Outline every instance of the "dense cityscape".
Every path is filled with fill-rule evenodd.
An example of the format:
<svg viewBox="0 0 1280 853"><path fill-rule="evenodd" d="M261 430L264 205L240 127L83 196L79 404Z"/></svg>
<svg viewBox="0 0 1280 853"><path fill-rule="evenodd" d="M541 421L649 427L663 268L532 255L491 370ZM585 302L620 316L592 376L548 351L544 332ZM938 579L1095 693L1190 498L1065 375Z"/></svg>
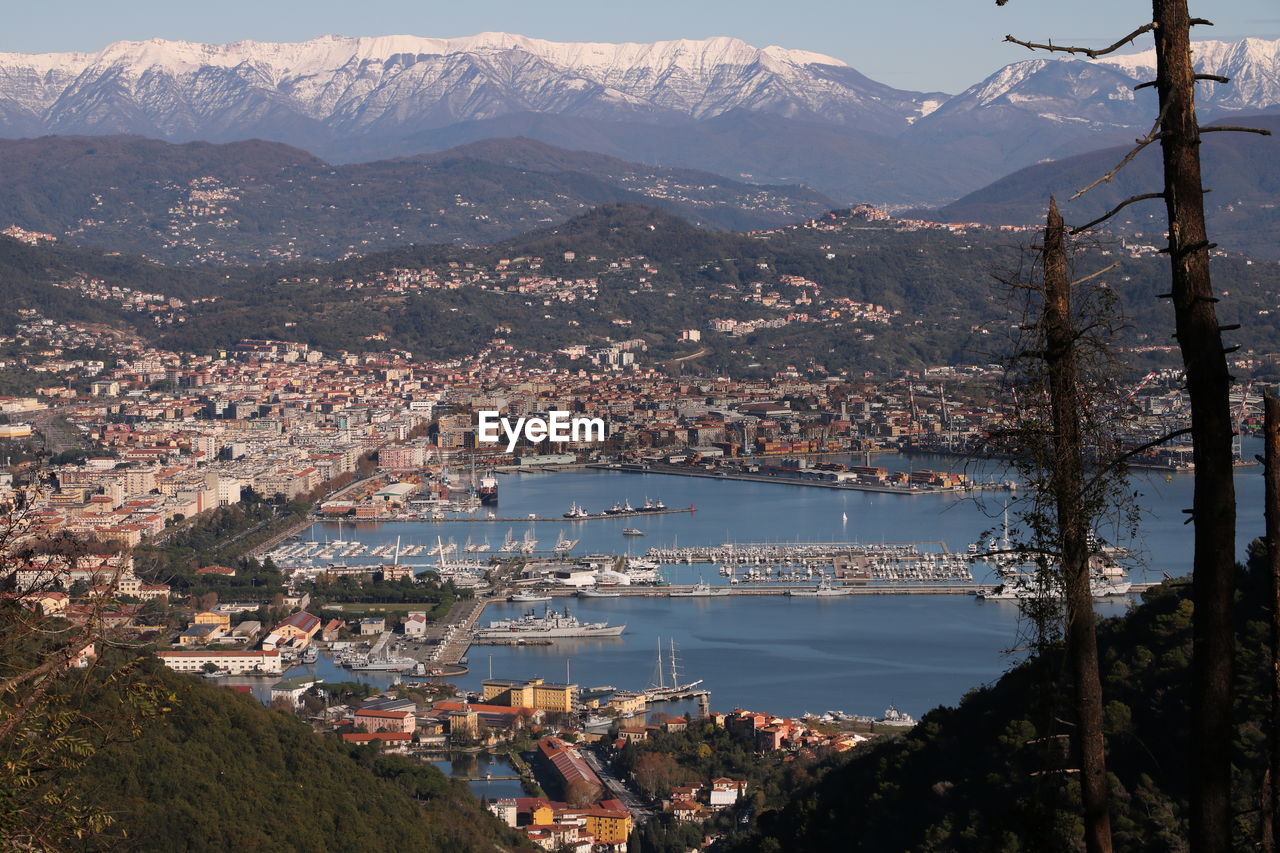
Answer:
<svg viewBox="0 0 1280 853"><path fill-rule="evenodd" d="M25 29L0 49L0 846L23 850L358 850L778 853L785 851L1280 850L1280 560L1279 262L1274 247L1279 41L1250 34L1202 41L1184 0L1156 0L1152 21L1115 43L1005 40L1046 57L1005 64L974 85L940 64L933 73L958 95L893 88L825 54L725 38L569 43L492 31L462 38L318 36L285 41L170 39L71 44Z"/></svg>

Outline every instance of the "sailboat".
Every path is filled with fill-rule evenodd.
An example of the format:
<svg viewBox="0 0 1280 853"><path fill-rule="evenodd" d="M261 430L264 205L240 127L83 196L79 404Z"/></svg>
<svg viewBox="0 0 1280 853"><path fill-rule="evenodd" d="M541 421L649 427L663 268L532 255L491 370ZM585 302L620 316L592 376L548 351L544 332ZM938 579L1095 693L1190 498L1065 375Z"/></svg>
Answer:
<svg viewBox="0 0 1280 853"><path fill-rule="evenodd" d="M657 662L655 670L655 679L656 683L644 691L644 695L651 701L662 701L690 691L703 683L702 679L685 683L680 683L679 676L678 660L674 638L670 639L670 649L668 662L669 670L664 670L663 663L663 652L660 636L657 642ZM667 676L669 672L670 684L667 684Z"/></svg>

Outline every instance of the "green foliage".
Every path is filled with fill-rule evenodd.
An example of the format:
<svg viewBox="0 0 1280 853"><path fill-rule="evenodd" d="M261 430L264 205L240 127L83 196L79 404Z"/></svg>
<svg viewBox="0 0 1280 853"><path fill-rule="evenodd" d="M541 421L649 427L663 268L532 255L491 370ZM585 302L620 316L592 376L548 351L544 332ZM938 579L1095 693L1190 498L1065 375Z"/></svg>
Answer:
<svg viewBox="0 0 1280 853"><path fill-rule="evenodd" d="M108 832L83 839L66 849L89 851L110 849L210 851L247 850L320 851L459 851L507 849L515 846L511 835L483 810L464 785L450 782L433 767L364 748L352 750L330 737L317 735L291 715L263 708L254 698L191 677L174 674L149 661L178 700L163 726L148 726L133 744L105 749L86 766L77 781L83 793L116 819Z"/></svg>
<svg viewBox="0 0 1280 853"><path fill-rule="evenodd" d="M928 851L1076 851L1080 838L1079 793L1066 744L1072 721L1061 648L1054 648L1006 673L995 685L970 693L957 708L935 708L906 736L871 749L796 794L785 807L760 814L754 834L730 850L764 850L770 841L786 850L821 849ZM1187 761L1191 608L1189 583L1167 582L1144 595L1144 603L1125 616L1103 622L1099 630L1114 841L1118 851L1184 850L1190 781ZM1253 849L1258 835L1258 799L1267 759L1263 725L1269 700L1265 566L1256 542L1249 568L1241 575L1237 604L1238 646L1235 773L1236 850ZM1045 702L1045 685L1053 685L1054 697Z"/></svg>

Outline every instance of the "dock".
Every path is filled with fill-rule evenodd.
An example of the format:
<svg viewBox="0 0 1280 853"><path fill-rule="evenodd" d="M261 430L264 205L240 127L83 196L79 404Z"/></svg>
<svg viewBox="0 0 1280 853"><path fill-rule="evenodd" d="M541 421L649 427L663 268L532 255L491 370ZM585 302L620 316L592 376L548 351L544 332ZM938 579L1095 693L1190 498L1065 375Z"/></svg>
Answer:
<svg viewBox="0 0 1280 853"><path fill-rule="evenodd" d="M767 483L822 488L846 491L856 491L909 496L966 493L971 491L1004 488L1004 484L990 483L971 483L951 487L914 485L906 486L856 482L834 482L803 477L740 471L706 470L695 470L687 467L649 463L592 463L587 468L643 474L656 474Z"/></svg>
<svg viewBox="0 0 1280 853"><path fill-rule="evenodd" d="M401 514L358 519L364 522L412 522L435 523L505 523L510 524L543 522L554 523L572 523L627 518L638 518L662 515L690 513L696 513L696 505L681 508L674 508L625 511L613 513L595 513L569 518L562 516L489 516L457 515L425 516L410 514ZM331 521L335 519L318 516L313 517L312 522Z"/></svg>
<svg viewBox="0 0 1280 853"><path fill-rule="evenodd" d="M443 642L432 655L430 663L439 666L451 666L460 664L472 642L471 634L476 622L489 602L503 600L492 598L481 598L470 601L460 602L455 606L455 611L450 613L447 626L453 631L447 638L441 638ZM456 612L458 618L453 618Z"/></svg>

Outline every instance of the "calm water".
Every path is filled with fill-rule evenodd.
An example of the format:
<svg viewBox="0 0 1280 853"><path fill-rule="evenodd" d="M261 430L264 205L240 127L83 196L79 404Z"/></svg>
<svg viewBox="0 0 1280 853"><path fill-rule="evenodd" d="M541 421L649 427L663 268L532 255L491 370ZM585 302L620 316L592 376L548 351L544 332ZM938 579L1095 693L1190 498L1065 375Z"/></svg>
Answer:
<svg viewBox="0 0 1280 853"><path fill-rule="evenodd" d="M430 762L447 775L470 779L469 784L476 796L490 799L515 798L526 796L519 780L503 779L488 779L478 778L488 775L498 776L517 775L515 770L506 758L487 754L458 754L451 760L436 760Z"/></svg>
<svg viewBox="0 0 1280 853"><path fill-rule="evenodd" d="M956 702L967 689L995 680L1012 662L1002 651L1017 645L1017 608L1013 602L982 602L966 596L857 596L834 600L749 597L680 600L644 598L557 600L583 619L627 623L627 632L618 639L565 641L543 647L474 647L470 657L472 672L458 683L476 689L491 667L495 676L564 678L567 663L572 680L585 686L608 684L631 689L648 687L654 668L657 638L677 643L685 676L704 679L717 709L745 707L785 714L841 709L854 713L879 713L891 702L917 717L933 705ZM500 544L509 528L518 539L530 527L545 549L563 529L567 537L582 539L574 553L642 552L650 546L793 541L940 542L961 552L984 531L999 529L1007 492L984 492L980 501L953 495L896 495L839 491L799 486L603 471L573 472L501 476L499 516L560 515L573 501L595 512L617 502L661 498L669 507L697 506L697 513L580 522L456 523L343 524L342 536L372 545L388 542L434 543L437 538ZM1132 574L1136 581L1189 572L1192 534L1180 509L1190 506L1192 478L1189 474L1140 473L1133 479L1144 514L1141 540L1127 544L1141 550L1146 564ZM1240 549L1263 531L1260 468L1239 469ZM963 469L962 461L939 457L885 455L876 462L892 468ZM714 566L679 566L667 571L674 582L721 581ZM337 523L317 524L304 539L338 538ZM487 608L484 621L519 613L519 604ZM626 525L644 529L644 538L622 537ZM1122 613L1122 603L1100 604L1102 614ZM999 473L987 470L979 476L993 480ZM407 562L430 562L424 555Z"/></svg>

